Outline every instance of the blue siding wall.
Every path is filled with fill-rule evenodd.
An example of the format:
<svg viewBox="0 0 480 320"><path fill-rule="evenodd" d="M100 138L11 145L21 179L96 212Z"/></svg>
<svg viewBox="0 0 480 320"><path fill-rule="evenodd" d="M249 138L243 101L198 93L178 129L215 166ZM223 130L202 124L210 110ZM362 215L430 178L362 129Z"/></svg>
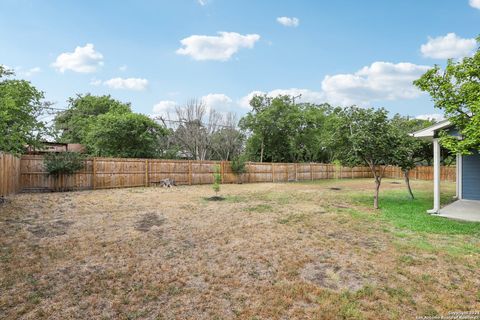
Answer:
<svg viewBox="0 0 480 320"><path fill-rule="evenodd" d="M480 153L476 152L472 155L462 156L462 195L463 199L476 200L480 200Z"/></svg>

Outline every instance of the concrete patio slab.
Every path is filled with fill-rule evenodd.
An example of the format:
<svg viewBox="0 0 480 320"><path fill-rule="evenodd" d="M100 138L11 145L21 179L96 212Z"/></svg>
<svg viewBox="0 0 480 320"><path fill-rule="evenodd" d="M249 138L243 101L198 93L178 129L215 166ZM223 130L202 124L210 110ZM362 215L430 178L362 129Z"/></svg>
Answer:
<svg viewBox="0 0 480 320"><path fill-rule="evenodd" d="M437 215L443 217L454 219L467 221L480 222L480 201L472 200L458 200L444 207L439 210Z"/></svg>

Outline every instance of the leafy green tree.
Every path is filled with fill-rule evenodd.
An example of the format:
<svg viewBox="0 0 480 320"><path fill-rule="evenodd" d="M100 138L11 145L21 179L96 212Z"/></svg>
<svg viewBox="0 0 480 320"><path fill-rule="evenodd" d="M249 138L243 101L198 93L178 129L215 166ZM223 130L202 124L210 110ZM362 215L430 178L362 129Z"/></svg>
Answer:
<svg viewBox="0 0 480 320"><path fill-rule="evenodd" d="M357 107L350 107L345 109L340 113L341 117L341 121L338 130L338 146L339 152L337 156L342 163L352 166L364 164L369 167L374 177L375 183L374 208L378 209L378 205L379 191L386 166L394 162L394 151L398 144L398 138L388 117L388 111L384 109L365 109Z"/></svg>
<svg viewBox="0 0 480 320"><path fill-rule="evenodd" d="M7 69L0 64L0 150L16 154L22 153L27 145L35 147L40 147L40 142L47 131L45 123L39 120L39 116L42 115L49 103L44 101L44 93L36 89L30 82L24 80L10 79L8 78L14 75L13 71Z"/></svg>
<svg viewBox="0 0 480 320"><path fill-rule="evenodd" d="M216 165L214 169L213 178L214 176L214 181L212 187L217 197L219 190L220 192L221 177L220 170L220 166L218 165Z"/></svg>
<svg viewBox="0 0 480 320"><path fill-rule="evenodd" d="M249 137L247 142L246 151L251 160L261 161L284 162L315 161L322 161L329 156L325 143L326 139L325 125L332 109L329 105L296 104L293 97L287 96L279 96L274 98L265 95L253 97L250 103L252 110L240 120L240 127L247 132Z"/></svg>
<svg viewBox="0 0 480 320"><path fill-rule="evenodd" d="M455 126L458 130L463 139L459 139L449 135L444 131L441 135L441 141L442 145L455 153L467 154L471 154L473 150L480 150L480 49L471 57L467 57L458 62L454 60L448 60L447 65L443 71L438 65L429 70L419 79L413 83L422 90L428 92L432 98L436 107L444 111L445 115ZM480 36L476 41L480 43Z"/></svg>
<svg viewBox="0 0 480 320"><path fill-rule="evenodd" d="M245 154L241 154L233 158L230 164L232 171L235 175L237 178L237 183L242 183L241 179L242 175L246 172L246 164L247 158Z"/></svg>
<svg viewBox="0 0 480 320"><path fill-rule="evenodd" d="M60 113L55 117L54 122L55 127L60 133L60 141L67 143L85 143L85 138L88 132L90 126L98 116L109 112L121 114L126 113L132 113L130 103L124 103L114 99L110 95L96 96L89 94L79 94L76 96L68 99L68 109Z"/></svg>
<svg viewBox="0 0 480 320"><path fill-rule="evenodd" d="M409 174L411 170L421 163L428 163L431 159L433 154L431 142L409 136L411 133L432 125L432 121L425 120L413 119L396 114L391 121L399 142L394 150L394 156L392 164L401 168L410 197L414 200L414 196L411 188Z"/></svg>
<svg viewBox="0 0 480 320"><path fill-rule="evenodd" d="M96 156L123 157L142 158L149 158L158 157L161 153L159 142L161 138L167 134L167 130L145 115L134 113L125 113L109 112L98 116L88 127L84 140L90 153Z"/></svg>

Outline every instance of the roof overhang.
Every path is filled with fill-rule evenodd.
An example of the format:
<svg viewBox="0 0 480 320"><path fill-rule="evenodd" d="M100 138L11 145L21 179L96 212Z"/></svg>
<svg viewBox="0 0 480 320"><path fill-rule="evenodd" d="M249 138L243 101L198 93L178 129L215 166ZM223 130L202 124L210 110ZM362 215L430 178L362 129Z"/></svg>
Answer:
<svg viewBox="0 0 480 320"><path fill-rule="evenodd" d="M448 120L444 120L428 127L412 133L409 135L416 138L430 139L434 138L437 132L441 130L446 129L452 126L452 123Z"/></svg>

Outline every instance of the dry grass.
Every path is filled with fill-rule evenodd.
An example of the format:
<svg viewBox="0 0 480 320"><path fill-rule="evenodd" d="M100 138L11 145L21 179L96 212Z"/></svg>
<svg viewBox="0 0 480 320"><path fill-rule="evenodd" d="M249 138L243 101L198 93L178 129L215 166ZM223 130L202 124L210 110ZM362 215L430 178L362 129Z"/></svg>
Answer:
<svg viewBox="0 0 480 320"><path fill-rule="evenodd" d="M227 200L218 202L205 201L212 193L209 186L188 186L169 189L151 188L121 189L49 194L23 194L15 196L0 208L0 318L15 319L307 319L402 319L423 315L445 314L449 311L480 310L479 251L435 250L436 245L463 248L466 242L477 248L479 241L474 236L460 235L419 234L398 230L386 221L377 218L379 214L353 201L352 196L373 189L371 180L345 180L306 184L270 184L224 185L221 193ZM415 181L414 188L430 190L430 183ZM405 188L387 181L382 190Z"/></svg>

